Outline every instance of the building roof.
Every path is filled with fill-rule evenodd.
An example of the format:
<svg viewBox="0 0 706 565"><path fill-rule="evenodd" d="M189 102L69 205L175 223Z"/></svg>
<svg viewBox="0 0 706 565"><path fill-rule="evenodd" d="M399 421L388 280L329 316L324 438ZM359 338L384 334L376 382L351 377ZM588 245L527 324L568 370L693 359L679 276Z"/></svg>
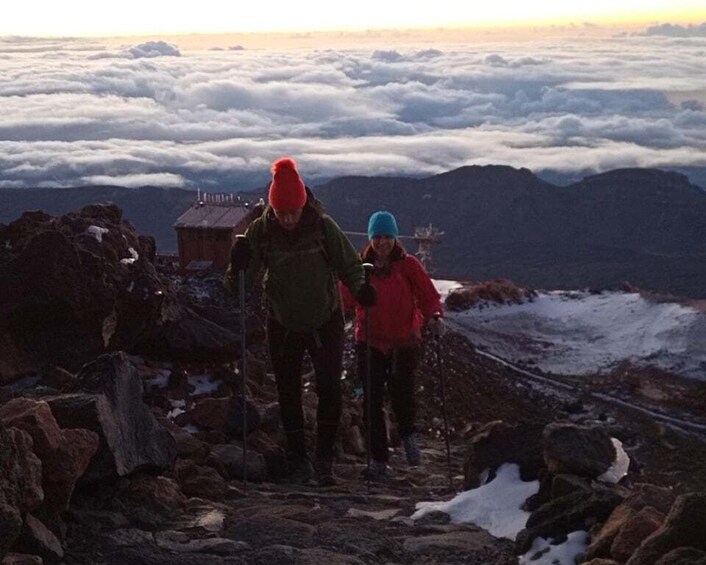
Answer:
<svg viewBox="0 0 706 565"><path fill-rule="evenodd" d="M251 212L251 208L241 205L227 205L211 203L196 203L179 217L174 225L175 228L200 228L223 229L230 229L234 227L244 219Z"/></svg>

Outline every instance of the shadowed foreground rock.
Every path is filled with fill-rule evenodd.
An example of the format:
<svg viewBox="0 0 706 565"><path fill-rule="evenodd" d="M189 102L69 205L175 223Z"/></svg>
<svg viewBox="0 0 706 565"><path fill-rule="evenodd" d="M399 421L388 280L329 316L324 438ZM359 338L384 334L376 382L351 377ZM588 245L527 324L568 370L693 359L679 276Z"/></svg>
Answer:
<svg viewBox="0 0 706 565"><path fill-rule="evenodd" d="M44 496L41 484L41 463L32 450L32 440L30 435L23 431L12 428L8 430L0 421L0 558L11 547L20 534L25 514L36 508L42 503Z"/></svg>
<svg viewBox="0 0 706 565"><path fill-rule="evenodd" d="M21 375L57 365L74 371L104 351L123 350L166 358L231 359L238 350L238 339L234 333L205 319L180 305L172 288L156 271L153 263L155 247L153 238L138 235L130 223L123 219L121 209L112 204L87 206L80 211L57 217L38 211L27 212L7 226L0 225L0 269L3 274L0 281L0 384Z"/></svg>
<svg viewBox="0 0 706 565"><path fill-rule="evenodd" d="M83 429L61 429L46 402L25 398L18 398L10 401L0 407L0 422L25 431L33 438L33 450L42 462L42 482L45 499L39 514L45 519L66 510L78 478L81 477L98 447L98 436L93 432Z"/></svg>
<svg viewBox="0 0 706 565"><path fill-rule="evenodd" d="M98 450L82 478L83 482L94 482L107 480L126 475L138 469L149 468L166 470L171 467L176 456L176 448L174 440L165 428L159 425L142 400L142 384L136 369L123 353L101 355L95 362L86 365L77 377L75 386L78 392L47 399L53 413L60 426L67 428L83 428L96 432L100 439Z"/></svg>

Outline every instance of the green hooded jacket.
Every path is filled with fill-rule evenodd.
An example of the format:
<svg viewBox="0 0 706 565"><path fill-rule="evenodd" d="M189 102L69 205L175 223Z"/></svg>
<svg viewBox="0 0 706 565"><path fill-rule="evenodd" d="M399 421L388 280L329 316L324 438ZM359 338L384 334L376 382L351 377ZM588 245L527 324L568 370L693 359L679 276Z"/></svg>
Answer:
<svg viewBox="0 0 706 565"><path fill-rule="evenodd" d="M294 231L288 232L280 226L269 206L250 225L245 234L250 246L250 259L245 277L250 282L262 275L263 284L269 315L289 330L299 332L312 332L331 319L332 315L341 309L338 281L342 281L355 297L364 281L364 270L358 253L333 219L322 213L310 195L299 223ZM237 293L237 281L229 266L225 279L226 287Z"/></svg>

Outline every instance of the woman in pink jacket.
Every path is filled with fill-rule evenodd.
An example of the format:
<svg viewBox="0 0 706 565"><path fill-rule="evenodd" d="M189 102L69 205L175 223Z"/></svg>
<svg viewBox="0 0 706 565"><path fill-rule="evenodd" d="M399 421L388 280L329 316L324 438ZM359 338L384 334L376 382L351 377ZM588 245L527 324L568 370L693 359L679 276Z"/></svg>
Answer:
<svg viewBox="0 0 706 565"><path fill-rule="evenodd" d="M376 291L377 301L370 309L369 337L366 333L366 308L356 304L356 326L355 335L357 344L358 374L364 386L364 394L370 396L371 415L367 414L368 399L365 397L366 421L371 423L369 450L372 460L368 478L375 480L384 478L387 472L388 451L387 434L383 410L385 391L389 394L393 411L396 417L407 460L410 465L419 465L421 458L415 435L415 418L414 379L420 351L422 327L427 324L433 333L443 334L443 312L439 295L425 269L416 257L407 253L397 239L399 234L395 217L387 211L377 211L370 217L368 227L369 243L361 253L363 261L375 265L370 280ZM371 347L370 377L371 385L369 391L367 380L367 344Z"/></svg>

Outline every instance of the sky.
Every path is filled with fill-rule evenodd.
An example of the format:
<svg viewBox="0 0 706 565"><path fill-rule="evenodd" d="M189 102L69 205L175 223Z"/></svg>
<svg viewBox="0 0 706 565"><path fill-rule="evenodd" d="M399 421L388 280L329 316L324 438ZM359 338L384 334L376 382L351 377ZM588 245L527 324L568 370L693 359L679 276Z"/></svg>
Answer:
<svg viewBox="0 0 706 565"><path fill-rule="evenodd" d="M527 35L461 30L366 32L168 36L157 34L141 38L0 37L0 187L54 187L109 184L137 187L149 184L226 192L263 187L269 178L269 165L284 154L294 157L309 185L346 174L423 176L437 174L465 165L500 164L575 178L620 167L690 168L706 177L706 18L700 23L657 22L625 29L586 23L528 30ZM42 15L42 21L62 21L51 5Z"/></svg>
<svg viewBox="0 0 706 565"><path fill-rule="evenodd" d="M130 0L108 3L89 0L65 0L58 2L47 0L24 0L5 13L0 24L0 35L98 36L103 35L131 35L149 33L199 33L378 29L382 28L457 27L465 26L559 24L574 22L614 23L664 21L683 23L702 21L706 16L706 8L702 0L589 0L573 2L562 0L498 0L475 3L462 0L436 0L432 2L381 2L373 0L339 3L317 0L300 0L296 2L277 0L261 0L244 5L233 1L202 0L198 3Z"/></svg>

